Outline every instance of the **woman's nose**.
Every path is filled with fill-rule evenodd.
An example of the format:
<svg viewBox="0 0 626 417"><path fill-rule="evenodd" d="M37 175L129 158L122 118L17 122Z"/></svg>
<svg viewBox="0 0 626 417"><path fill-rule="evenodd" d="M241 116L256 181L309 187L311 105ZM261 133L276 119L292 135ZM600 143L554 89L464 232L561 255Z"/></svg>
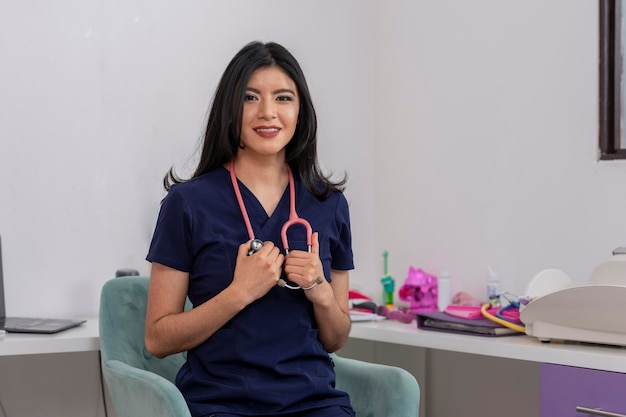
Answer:
<svg viewBox="0 0 626 417"><path fill-rule="evenodd" d="M265 100L260 103L259 109L259 113L258 117L260 118L267 119L272 119L276 117L276 107L274 102L270 100Z"/></svg>

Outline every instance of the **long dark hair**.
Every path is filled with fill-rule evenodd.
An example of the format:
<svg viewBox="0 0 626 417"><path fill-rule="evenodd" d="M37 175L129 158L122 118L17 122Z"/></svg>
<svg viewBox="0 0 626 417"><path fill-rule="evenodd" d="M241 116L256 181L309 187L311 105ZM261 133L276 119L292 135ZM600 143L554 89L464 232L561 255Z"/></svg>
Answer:
<svg viewBox="0 0 626 417"><path fill-rule="evenodd" d="M299 121L293 137L286 147L286 160L293 172L298 174L306 189L322 201L335 191L343 191L346 180L345 175L342 180L335 182L321 172L317 158L317 118L305 77L297 61L287 49L276 43L251 42L242 48L233 58L224 72L214 95L198 165L191 179L212 171L229 161L236 155L239 148L244 97L248 81L252 73L260 67L277 66L286 72L296 85L300 100ZM176 175L172 167L164 178L164 186L167 191L172 185L186 181Z"/></svg>

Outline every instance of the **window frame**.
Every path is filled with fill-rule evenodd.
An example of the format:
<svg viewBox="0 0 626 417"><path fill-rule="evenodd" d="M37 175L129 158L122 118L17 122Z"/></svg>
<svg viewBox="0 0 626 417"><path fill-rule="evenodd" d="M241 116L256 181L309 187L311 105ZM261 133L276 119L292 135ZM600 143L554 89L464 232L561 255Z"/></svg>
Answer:
<svg viewBox="0 0 626 417"><path fill-rule="evenodd" d="M622 70L623 72L621 35L622 29L622 13L621 0L599 0L599 140L600 160L626 159L626 145L622 145L624 141L622 127Z"/></svg>

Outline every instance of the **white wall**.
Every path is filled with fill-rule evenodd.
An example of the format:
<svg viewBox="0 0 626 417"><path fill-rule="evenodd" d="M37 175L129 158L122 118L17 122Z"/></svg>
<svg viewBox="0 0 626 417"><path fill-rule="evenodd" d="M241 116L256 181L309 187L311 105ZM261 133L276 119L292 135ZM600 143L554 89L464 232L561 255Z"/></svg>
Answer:
<svg viewBox="0 0 626 417"><path fill-rule="evenodd" d="M586 283L595 265L609 257L614 247L626 245L626 195L623 191L626 178L626 162L598 162L598 2L583 0L538 0L518 2L452 0L447 2L402 0L376 3L374 26L376 66L375 70L376 108L375 113L377 232L379 250L389 249L391 273L403 282L410 264L436 274L444 267L451 271L453 291L464 290L484 299L488 264L501 278L501 289L521 294L534 274L547 267L561 268L579 284Z"/></svg>
<svg viewBox="0 0 626 417"><path fill-rule="evenodd" d="M374 196L368 191L372 183L373 135L369 122L371 100L371 25L368 6L356 1L267 1L263 2L241 1L21 1L0 0L0 178L4 179L0 201L0 219L8 313L15 315L96 316L100 287L120 268L135 268L147 275L150 265L144 261L162 196L162 177L173 163L184 169L196 148L212 94L224 67L239 48L251 40L278 41L288 47L299 60L307 76L320 119L320 156L326 170L350 175L349 199L353 205L356 248L361 268L369 269L366 254L375 246L362 233L374 217Z"/></svg>
<svg viewBox="0 0 626 417"><path fill-rule="evenodd" d="M499 274L504 290L521 293L531 276L547 266L561 268L581 284L614 247L624 245L626 196L618 191L626 178L626 162L597 162L597 3L586 0L533 0L518 4L493 0L461 1L265 1L20 1L0 0L0 176L3 180L0 215L8 309L11 314L96 315L100 287L118 268L131 267L148 274L149 266L144 260L162 193L161 178L171 164L184 165L194 151L214 87L227 61L248 40L276 40L288 46L300 60L311 86L320 120L320 150L323 166L338 173L347 170L357 268L352 285L378 297L383 250L389 250L390 271L400 286L410 265L436 273L446 266L453 275L453 288L482 296L488 263Z"/></svg>

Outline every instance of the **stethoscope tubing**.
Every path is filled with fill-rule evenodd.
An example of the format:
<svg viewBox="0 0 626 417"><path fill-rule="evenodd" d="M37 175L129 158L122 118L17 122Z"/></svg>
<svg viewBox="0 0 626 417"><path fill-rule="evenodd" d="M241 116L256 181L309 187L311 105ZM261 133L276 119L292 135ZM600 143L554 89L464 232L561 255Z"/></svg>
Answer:
<svg viewBox="0 0 626 417"><path fill-rule="evenodd" d="M289 182L290 204L290 209L289 218L283 225L281 229L281 240L286 254L289 254L289 244L287 236L287 232L289 228L295 225L302 225L306 231L308 253L311 252L312 244L312 227L308 221L298 216L296 209L295 198L295 181L290 167L287 164ZM259 250L262 246L262 242L256 238L241 193L235 171L234 164L235 158L231 159L229 168L231 180L236 197L251 243L251 247L248 256ZM299 289L302 287L291 285L282 279L280 279L278 285L284 287L291 289ZM317 282L311 287L304 289L309 289L319 284L319 277Z"/></svg>
<svg viewBox="0 0 626 417"><path fill-rule="evenodd" d="M287 165L289 182L290 202L290 211L289 220L282 225L281 232L281 239L286 253L289 253L289 243L287 237L287 230L294 225L299 224L305 227L306 231L308 252L311 252L312 242L312 228L309 222L298 216L295 205L295 187L293 175L289 166Z"/></svg>
<svg viewBox="0 0 626 417"><path fill-rule="evenodd" d="M233 187L240 210L249 236L251 240L255 240L254 232L243 200L236 176L234 166L234 157L230 162L230 176Z"/></svg>

